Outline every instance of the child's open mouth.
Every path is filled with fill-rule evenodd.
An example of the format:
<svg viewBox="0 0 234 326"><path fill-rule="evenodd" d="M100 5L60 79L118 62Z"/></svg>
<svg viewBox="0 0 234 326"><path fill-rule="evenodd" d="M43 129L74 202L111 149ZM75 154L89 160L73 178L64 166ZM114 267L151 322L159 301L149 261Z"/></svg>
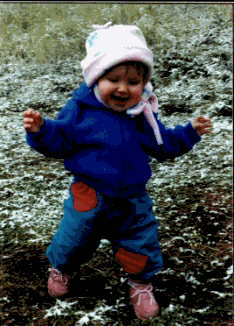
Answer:
<svg viewBox="0 0 234 326"><path fill-rule="evenodd" d="M127 98L117 97L113 95L112 94L112 98L117 101L123 103L127 101L129 99Z"/></svg>

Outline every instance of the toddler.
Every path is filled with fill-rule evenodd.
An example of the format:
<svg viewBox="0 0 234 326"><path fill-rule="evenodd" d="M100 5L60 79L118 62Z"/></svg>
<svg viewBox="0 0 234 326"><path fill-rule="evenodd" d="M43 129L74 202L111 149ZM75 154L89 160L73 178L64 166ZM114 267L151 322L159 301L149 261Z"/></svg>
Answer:
<svg viewBox="0 0 234 326"><path fill-rule="evenodd" d="M24 125L27 143L38 152L48 157L64 159L65 169L74 173L74 179L70 187L70 197L64 201L64 215L59 228L46 252L51 265L48 283L48 293L56 298L68 293L71 275L75 271L75 267L91 258L93 253L98 246L101 238L107 239L111 242L115 259L129 276L129 297L138 318L142 320L152 319L158 315L159 307L153 295L152 277L161 269L163 264L158 237L158 223L152 211L152 202L146 191L146 184L151 176L149 156L156 158L160 162L180 156L192 149L195 144L201 140L201 136L210 132L211 124L209 119L200 116L185 126L179 125L173 129L167 129L158 119L158 109L157 98L153 95L150 81L153 71L153 54L147 45L139 27L128 25L112 25L108 23L103 26L94 25L95 31L91 33L86 42L87 56L81 62L82 70L85 82L73 93L72 97L60 112L55 120L47 119L31 108L24 112Z"/></svg>

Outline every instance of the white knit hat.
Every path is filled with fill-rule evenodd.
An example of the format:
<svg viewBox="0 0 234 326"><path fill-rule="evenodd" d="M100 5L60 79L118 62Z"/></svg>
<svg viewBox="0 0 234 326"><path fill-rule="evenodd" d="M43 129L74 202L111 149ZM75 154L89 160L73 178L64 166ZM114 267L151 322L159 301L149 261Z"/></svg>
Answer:
<svg viewBox="0 0 234 326"><path fill-rule="evenodd" d="M92 26L97 31L92 32L87 39L86 44L87 56L81 62L82 72L87 86L91 86L109 69L122 62L129 61L136 61L144 63L149 68L149 72L147 78L147 82L151 78L153 71L153 53L148 47L141 31L137 26L127 25L116 25L109 27L112 23L110 22L102 26L94 25Z"/></svg>

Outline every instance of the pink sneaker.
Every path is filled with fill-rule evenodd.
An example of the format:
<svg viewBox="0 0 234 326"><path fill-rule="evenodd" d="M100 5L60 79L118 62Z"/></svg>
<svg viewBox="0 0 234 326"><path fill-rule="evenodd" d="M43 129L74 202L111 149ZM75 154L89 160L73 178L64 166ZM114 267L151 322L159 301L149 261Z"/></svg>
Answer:
<svg viewBox="0 0 234 326"><path fill-rule="evenodd" d="M130 286L129 292L131 304L133 305L136 316L143 321L155 318L159 313L159 307L152 292L153 288L152 284L151 283L147 284L143 284L137 283L129 279L128 283Z"/></svg>
<svg viewBox="0 0 234 326"><path fill-rule="evenodd" d="M70 278L71 277L66 274L63 274L59 271L54 268L50 268L49 271L50 271L50 275L48 281L48 291L49 295L55 298L60 297L68 293L69 292L68 288L69 284L68 282Z"/></svg>

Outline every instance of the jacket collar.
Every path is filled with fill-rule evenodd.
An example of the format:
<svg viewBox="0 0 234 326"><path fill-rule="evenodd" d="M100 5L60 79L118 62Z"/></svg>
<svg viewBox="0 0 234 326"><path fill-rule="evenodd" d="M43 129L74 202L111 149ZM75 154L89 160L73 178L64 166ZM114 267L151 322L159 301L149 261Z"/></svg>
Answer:
<svg viewBox="0 0 234 326"><path fill-rule="evenodd" d="M103 104L98 101L94 93L93 88L94 87L88 87L85 82L83 82L78 89L73 92L72 97L77 100L78 100L83 104L85 104L89 106L94 107L98 109L106 109L106 108Z"/></svg>

